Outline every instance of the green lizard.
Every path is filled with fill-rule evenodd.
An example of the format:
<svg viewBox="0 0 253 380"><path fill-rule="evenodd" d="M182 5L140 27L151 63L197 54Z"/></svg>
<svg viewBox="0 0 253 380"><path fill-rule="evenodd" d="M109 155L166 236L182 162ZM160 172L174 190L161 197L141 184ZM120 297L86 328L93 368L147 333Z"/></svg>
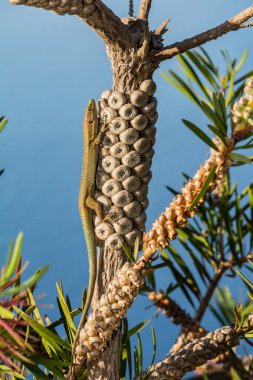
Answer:
<svg viewBox="0 0 253 380"><path fill-rule="evenodd" d="M95 235L93 223L93 216L95 212L100 220L102 220L102 206L94 199L95 181L98 159L98 153L102 132L104 131L105 125L98 132L98 119L95 101L91 98L84 114L83 129L84 149L82 171L79 195L79 211L87 247L89 262L89 281L86 301L82 312L82 316L79 324L73 348L74 351L90 305L95 285L97 268L96 247Z"/></svg>

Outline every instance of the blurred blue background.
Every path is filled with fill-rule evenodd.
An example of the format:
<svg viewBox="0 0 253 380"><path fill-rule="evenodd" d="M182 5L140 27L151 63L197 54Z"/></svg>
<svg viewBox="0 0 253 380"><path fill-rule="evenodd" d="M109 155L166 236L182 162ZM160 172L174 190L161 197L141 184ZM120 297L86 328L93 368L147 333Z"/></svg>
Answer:
<svg viewBox="0 0 253 380"><path fill-rule="evenodd" d="M5 257L9 241L14 238L21 229L25 234L23 257L31 262L27 274L31 274L39 266L50 264L50 270L39 284L38 293L46 293L40 304L55 304L56 291L55 282L62 279L65 291L71 296L73 307L79 306L83 287L88 282L88 264L77 204L82 157L82 133L81 128L83 111L90 97L97 98L104 89L111 88L111 70L103 42L79 19L73 16L60 16L36 8L10 5L7 0L0 0L0 39L1 59L0 63L1 103L0 113L8 116L9 122L0 140L1 164L6 170L0 181L1 195L0 213L1 222L0 258L2 263ZM208 148L183 126L181 118L189 119L199 125L207 123L202 114L185 98L162 78L158 70L154 76L158 86L157 95L159 102L159 119L157 126L156 154L153 163L153 178L149 192L148 227L172 199L166 188L166 184L176 188L181 188L183 171L192 175L208 154ZM155 28L167 17L172 17L166 37L166 44L172 43L201 32L222 22L252 4L250 0L215 0L211 1L195 0L154 0L150 18L151 28ZM220 50L225 47L233 57L240 57L246 48L252 48L253 30L247 29L231 33L206 45L209 53L217 63L221 64ZM167 353L175 338L178 330L161 315L152 322L156 330L158 342L157 358L160 358ZM139 297L129 313L129 327L153 315L155 308L144 309L149 304L147 299ZM252 167L244 166L233 171L233 178L239 182L241 190L252 178ZM106 0L106 4L120 16L125 16L128 11L128 0ZM151 329L143 334L145 346L145 362L147 366L152 353ZM160 287L166 288L170 280L169 271L160 271L157 276ZM169 68L176 69L177 60L173 59L162 64L160 69L165 71ZM204 318L210 329L219 325L208 312ZM242 71L252 70L253 48ZM43 310L52 320L57 317L57 308ZM191 312L187 301L177 293L177 300ZM238 286L242 288L241 281L231 285L240 297ZM140 1L135 1L136 10Z"/></svg>

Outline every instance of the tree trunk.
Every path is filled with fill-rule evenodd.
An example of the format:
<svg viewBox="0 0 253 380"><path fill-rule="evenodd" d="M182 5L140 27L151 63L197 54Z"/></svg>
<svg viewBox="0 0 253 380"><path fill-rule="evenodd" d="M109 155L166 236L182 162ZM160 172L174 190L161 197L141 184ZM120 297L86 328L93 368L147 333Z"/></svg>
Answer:
<svg viewBox="0 0 253 380"><path fill-rule="evenodd" d="M102 354L100 359L95 362L88 362L88 379L111 380L115 380L119 378L119 365L120 339L121 335L119 330L115 334L106 351ZM113 279L115 272L125 263L127 259L126 255L122 255L122 252L112 251L109 248L101 249L98 256L98 271L96 288L93 300L94 305L101 297L105 291L109 283Z"/></svg>
<svg viewBox="0 0 253 380"><path fill-rule="evenodd" d="M129 29L136 44L128 49L123 49L116 45L107 48L107 52L112 65L113 77L113 91L117 91L128 95L139 87L140 83L147 79L151 79L154 71L159 66L148 57L148 50L150 36L146 36L142 21L130 19L124 19L124 23L129 24ZM119 361L121 332L119 330L114 336L108 347L99 360L95 362L88 362L88 379L99 380L119 380ZM127 255L122 251L112 251L107 247L100 249L98 260L98 271L96 288L93 300L94 305L106 291L109 283L113 278L117 270L122 267L127 260ZM147 49L142 47L146 45Z"/></svg>

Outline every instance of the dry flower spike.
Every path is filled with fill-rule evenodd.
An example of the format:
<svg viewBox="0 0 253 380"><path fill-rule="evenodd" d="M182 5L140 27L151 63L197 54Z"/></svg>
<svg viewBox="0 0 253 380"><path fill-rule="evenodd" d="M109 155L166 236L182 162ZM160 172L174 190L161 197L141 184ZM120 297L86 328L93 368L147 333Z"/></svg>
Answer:
<svg viewBox="0 0 253 380"><path fill-rule="evenodd" d="M90 314L84 327L81 331L78 344L76 348L77 364L79 364L86 358L89 360L93 360L97 359L107 346L107 342L111 339L113 332L117 330L123 317L135 298L144 282L144 278L137 269L133 268L130 263L126 263L117 273L111 283L109 284L107 293L102 296L93 312Z"/></svg>
<svg viewBox="0 0 253 380"><path fill-rule="evenodd" d="M156 292L152 291L153 292L149 292L148 297L158 308L162 310L163 314L168 318L175 324L181 326L180 340L177 341L176 345L173 346L173 351L177 350L179 346L181 348L184 344L189 342L194 339L199 338L208 333L207 331L197 323L194 320L194 319L173 300L168 296L161 291Z"/></svg>
<svg viewBox="0 0 253 380"><path fill-rule="evenodd" d="M235 330L229 326L225 326L214 331L199 339L195 339L190 343L184 346L178 351L165 357L163 360L151 368L150 372L143 377L148 380L158 379L169 380L179 380L187 373L204 364L209 360L215 358L222 353L238 345L239 343L239 338L240 334Z"/></svg>
<svg viewBox="0 0 253 380"><path fill-rule="evenodd" d="M227 168L231 165L231 161L228 156L234 147L234 141L228 138L226 147L219 138L215 138L214 142L220 151L211 150L211 156L200 168L193 178L185 186L182 190L182 194L176 195L168 208L161 215L152 226L151 230L144 236L145 250L140 260L148 261L159 248L159 247L164 248L168 245L168 240L174 240L177 235L177 229L183 229L188 223L188 218L192 218L195 214L199 205L204 201L204 197L201 197L198 201L196 206L192 207L193 202L197 198L207 179L211 172L215 169L214 175L208 187L208 192L213 192L227 173Z"/></svg>
<svg viewBox="0 0 253 380"><path fill-rule="evenodd" d="M253 78L251 78L246 82L246 86L244 88L244 94L239 100L239 101L235 103L232 110L233 118L233 130L232 134L235 141L240 141L249 135L253 130Z"/></svg>

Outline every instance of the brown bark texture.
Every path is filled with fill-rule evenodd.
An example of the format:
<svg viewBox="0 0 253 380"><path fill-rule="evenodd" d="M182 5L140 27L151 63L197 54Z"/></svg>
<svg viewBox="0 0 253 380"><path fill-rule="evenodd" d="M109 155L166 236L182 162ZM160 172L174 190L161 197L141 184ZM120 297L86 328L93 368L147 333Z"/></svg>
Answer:
<svg viewBox="0 0 253 380"><path fill-rule="evenodd" d="M99 360L95 362L88 362L88 371L90 379L103 380L107 379L110 380L114 380L118 379L119 369L119 363L120 341L121 336L120 331L115 332L113 339L109 344L107 350L104 352ZM108 285L112 280L114 276L118 269L120 269L127 259L126 255L122 255L122 252L111 251L110 249L101 249L98 256L98 265L97 282L95 292L93 299L93 305L100 299Z"/></svg>

